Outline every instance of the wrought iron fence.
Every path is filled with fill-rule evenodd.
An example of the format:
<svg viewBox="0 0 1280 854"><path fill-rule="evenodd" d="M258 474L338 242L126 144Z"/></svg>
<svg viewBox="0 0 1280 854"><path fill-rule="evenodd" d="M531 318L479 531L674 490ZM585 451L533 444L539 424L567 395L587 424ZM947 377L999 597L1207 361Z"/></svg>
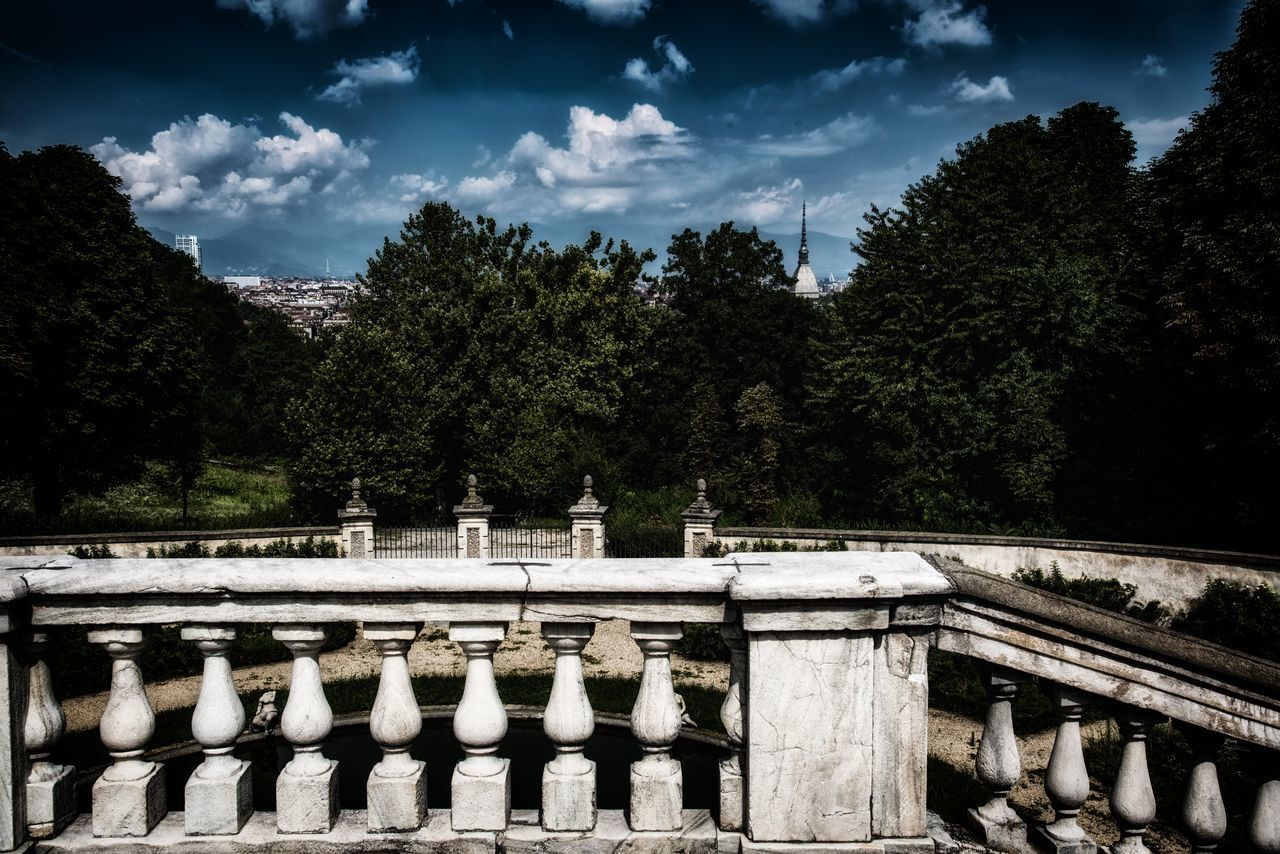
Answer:
<svg viewBox="0 0 1280 854"><path fill-rule="evenodd" d="M606 526L605 557L622 558L683 557L683 528L671 526L649 526L613 530Z"/></svg>
<svg viewBox="0 0 1280 854"><path fill-rule="evenodd" d="M456 527L414 528L384 528L380 527L376 530L374 556L378 558L453 558L457 556L457 531Z"/></svg>
<svg viewBox="0 0 1280 854"><path fill-rule="evenodd" d="M490 555L495 558L573 558L571 531L568 523L545 519L524 521L512 516L496 516L490 516Z"/></svg>

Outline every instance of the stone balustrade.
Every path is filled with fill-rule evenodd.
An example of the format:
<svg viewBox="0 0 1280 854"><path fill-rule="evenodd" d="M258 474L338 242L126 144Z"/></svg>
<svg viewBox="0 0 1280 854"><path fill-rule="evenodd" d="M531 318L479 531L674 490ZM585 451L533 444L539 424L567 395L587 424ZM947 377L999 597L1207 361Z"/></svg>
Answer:
<svg viewBox="0 0 1280 854"><path fill-rule="evenodd" d="M1099 847L1076 818L1091 789L1079 729L1086 707L1101 704L1115 716L1124 746L1109 800L1123 854L1147 851L1143 835L1157 816L1145 744L1152 726L1169 719L1185 730L1195 750L1181 820L1196 852L1218 849L1229 827L1215 759L1226 737L1263 750L1265 774L1245 831L1259 851L1280 853L1280 667L975 571L909 553L744 554L713 560L227 560L0 561L0 851L320 851L547 852L652 851L656 854L871 852L906 854L936 850L927 826L928 654L936 648L974 658L990 699L974 772L991 797L968 814L975 832L992 850L1090 853ZM630 727L640 755L629 772L629 810L598 810L598 769L583 751L595 725L581 662L598 622L625 619L644 661ZM684 713L673 684L671 654L687 623L718 624L730 651L728 689L721 711L728 744L711 810L685 809L688 792L677 743ZM368 734L382 754L366 780L367 810L345 809L338 792L342 764L324 753L333 722L318 654L331 623L357 621L383 658ZM279 725L291 757L276 776L276 812L253 813L251 766L234 752L245 719L228 659L241 623L267 624L293 657L289 694ZM111 658L112 684L99 732L113 762L93 782L88 815L75 816L74 769L53 762L64 719L50 685L48 643L60 632L86 632ZM176 623L204 657L203 678L190 729L204 757L186 782L182 810L167 811L164 763L148 753L155 725L138 660L152 628ZM511 803L512 760L502 751L508 720L492 663L512 621L537 622L556 663L542 728L550 745L538 804ZM450 769L411 754L422 718L409 676L408 653L425 624L445 625L466 659L465 682L452 723L464 757ZM1034 678L1052 698L1060 720L1044 783L1054 813L1048 822L1029 828L1007 800L1022 774L1010 702ZM450 808L427 804L428 774L451 780Z"/></svg>

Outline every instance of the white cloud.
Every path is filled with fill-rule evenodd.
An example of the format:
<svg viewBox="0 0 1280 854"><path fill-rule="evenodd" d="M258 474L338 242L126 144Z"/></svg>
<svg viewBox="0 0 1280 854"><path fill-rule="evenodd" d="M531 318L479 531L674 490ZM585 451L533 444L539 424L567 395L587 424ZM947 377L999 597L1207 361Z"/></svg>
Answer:
<svg viewBox="0 0 1280 854"><path fill-rule="evenodd" d="M639 57L629 60L623 70L623 78L638 83L645 88L657 92L662 90L665 85L685 79L695 70L693 65L671 40L664 35L658 35L653 42L653 48L664 60L662 65L656 70L652 70L647 62Z"/></svg>
<svg viewBox="0 0 1280 854"><path fill-rule="evenodd" d="M466 203L477 204L488 204L498 199L500 195L511 190L517 180L515 174L509 171L503 171L493 176L467 176L459 182L456 192L457 199Z"/></svg>
<svg viewBox="0 0 1280 854"><path fill-rule="evenodd" d="M845 14L853 10L856 6L855 0L755 0L767 13L794 27L816 24L824 20Z"/></svg>
<svg viewBox="0 0 1280 854"><path fill-rule="evenodd" d="M362 58L351 62L340 60L329 73L341 78L320 93L316 99L352 106L360 104L362 92L367 88L393 85L406 85L417 79L420 67L420 60L416 45L411 45L403 51L394 51L388 55Z"/></svg>
<svg viewBox="0 0 1280 854"><path fill-rule="evenodd" d="M1158 55L1152 54L1147 54L1142 60L1138 68L1136 69L1135 74L1156 77L1163 77L1168 76L1169 70L1163 63L1162 59Z"/></svg>
<svg viewBox="0 0 1280 854"><path fill-rule="evenodd" d="M872 118L849 113L808 132L780 136L764 135L749 143L749 148L756 153L783 157L829 155L858 145L870 138L877 128Z"/></svg>
<svg viewBox="0 0 1280 854"><path fill-rule="evenodd" d="M604 24L630 24L643 18L649 10L652 0L559 0L565 5L585 12L589 18Z"/></svg>
<svg viewBox="0 0 1280 854"><path fill-rule="evenodd" d="M138 210L170 212L192 210L237 217L253 210L272 212L303 201L314 194L329 192L369 165L368 140L345 143L335 131L314 128L299 117L283 111L279 117L290 133L267 137L254 125L235 124L208 113L193 121L188 116L153 135L148 151L131 151L118 144L116 137L107 137L90 149L112 175L118 175Z"/></svg>
<svg viewBox="0 0 1280 854"><path fill-rule="evenodd" d="M826 91L836 91L865 75L874 76L887 75L896 76L901 74L905 68L907 61L903 58L890 59L881 55L864 60L853 60L842 68L822 70L813 75L812 80L819 89Z"/></svg>
<svg viewBox="0 0 1280 854"><path fill-rule="evenodd" d="M1007 78L1000 76L992 76L987 84L983 85L975 83L962 73L951 85L950 90L958 101L972 103L1009 102L1013 101L1014 97Z"/></svg>
<svg viewBox="0 0 1280 854"><path fill-rule="evenodd" d="M794 211L800 204L798 195L804 184L798 179L794 178L781 184L769 186L757 186L753 189L736 192L730 196L729 217L748 225L766 225L794 217Z"/></svg>
<svg viewBox="0 0 1280 854"><path fill-rule="evenodd" d="M217 0L217 6L226 9L246 9L269 27L278 21L286 24L292 28L296 37L302 39L325 35L334 29L357 26L364 21L368 13L367 0Z"/></svg>
<svg viewBox="0 0 1280 854"><path fill-rule="evenodd" d="M923 48L930 48L951 45L977 47L989 45L992 41L992 34L985 23L986 9L980 5L966 12L959 0L908 0L920 12L916 18L905 20L902 26L903 39L908 43Z"/></svg>
<svg viewBox="0 0 1280 854"><path fill-rule="evenodd" d="M433 170L423 174L411 173L398 174L392 177L389 182L389 186L397 195L399 202L412 203L441 196L447 188L448 183L446 179L437 179Z"/></svg>
<svg viewBox="0 0 1280 854"><path fill-rule="evenodd" d="M515 37L514 36L513 30L508 20L503 19L501 23L501 30L508 39L513 41Z"/></svg>
<svg viewBox="0 0 1280 854"><path fill-rule="evenodd" d="M1188 126L1190 120L1188 116L1180 116L1175 118L1165 119L1142 119L1126 121L1126 125L1132 134L1136 143L1145 146L1165 147L1172 143L1176 136L1178 131Z"/></svg>

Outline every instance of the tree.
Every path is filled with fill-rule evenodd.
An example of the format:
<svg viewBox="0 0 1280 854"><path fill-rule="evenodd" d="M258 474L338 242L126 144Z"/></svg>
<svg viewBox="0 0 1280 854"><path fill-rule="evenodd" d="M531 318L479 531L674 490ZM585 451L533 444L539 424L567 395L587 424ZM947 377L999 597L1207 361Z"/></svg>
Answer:
<svg viewBox="0 0 1280 854"><path fill-rule="evenodd" d="M996 127L959 147L955 158L907 189L898 209L871 209L854 250L863 258L846 291L834 301L833 340L824 348L828 367L813 383L814 404L826 441L838 451L843 480L832 492L846 497L848 515L876 514L892 522L910 521L934 526L1053 525L1059 469L1071 450L1066 440L1073 417L1066 409L1090 405L1088 378L1100 360L1120 349L1129 319L1123 308L1128 271L1124 263L1132 139L1111 108L1082 103L1059 113L1045 125L1035 116Z"/></svg>
<svg viewBox="0 0 1280 854"><path fill-rule="evenodd" d="M1147 256L1159 279L1164 320L1173 334L1168 360L1171 376L1188 378L1165 388L1178 405L1168 411L1183 440L1169 447L1178 475L1169 486L1194 500L1184 504L1188 512L1173 524L1190 525L1235 547L1271 547L1266 536L1280 506L1271 485L1280 474L1280 237L1280 52L1280 5L1270 0L1251 0L1242 12L1234 45L1214 58L1211 104L1193 116L1190 125L1150 168Z"/></svg>
<svg viewBox="0 0 1280 854"><path fill-rule="evenodd" d="M352 474L363 476L382 513L402 518L436 512L442 495L452 498L469 470L480 474L487 498L531 510L562 510L561 503L581 477L583 464L608 465L609 434L622 422L637 377L652 370L647 346L653 315L633 293L643 267L653 256L593 236L584 244L557 251L544 243L531 247L528 226L498 230L492 219L469 222L447 204L430 203L408 219L398 241L387 241L370 262L348 324L318 369L314 387L291 408L291 422L303 450L293 464L297 488L318 512L328 512Z"/></svg>
<svg viewBox="0 0 1280 854"><path fill-rule="evenodd" d="M9 280L3 290L3 366L0 392L4 473L29 483L38 516L56 516L68 490L97 490L134 476L145 458L176 449L171 429L189 417L194 405L192 321L173 305L171 290L153 252L154 241L136 224L128 199L119 192L119 183L91 155L71 146L54 146L13 157L0 145L0 266Z"/></svg>

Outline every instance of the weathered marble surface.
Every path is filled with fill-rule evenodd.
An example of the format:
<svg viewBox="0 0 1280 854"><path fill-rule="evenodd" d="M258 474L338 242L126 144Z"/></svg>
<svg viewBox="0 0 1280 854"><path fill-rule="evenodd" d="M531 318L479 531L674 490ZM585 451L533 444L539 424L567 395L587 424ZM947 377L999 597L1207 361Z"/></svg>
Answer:
<svg viewBox="0 0 1280 854"><path fill-rule="evenodd" d="M682 815L682 827L674 832L646 832L630 830L621 810L603 810L599 814L595 832L546 832L539 826L537 811L517 811L512 813L512 824L499 838L499 848L509 854L621 854L717 854L717 834L714 822L707 810L685 810Z"/></svg>
<svg viewBox="0 0 1280 854"><path fill-rule="evenodd" d="M20 600L25 594L26 588L21 579L0 575L0 850L10 850L26 838L26 776L22 769L27 695L26 674L18 653L18 636L10 631L15 627L9 619L5 603Z"/></svg>
<svg viewBox="0 0 1280 854"><path fill-rule="evenodd" d="M874 654L875 688L873 736L872 829L873 836L888 838L925 836L926 827L926 800L928 748L928 666L929 632L917 629L910 631L891 631L877 637Z"/></svg>
<svg viewBox="0 0 1280 854"><path fill-rule="evenodd" d="M775 554L737 553L728 555L715 565L728 564L740 570L729 586L730 596L738 602L790 600L869 599L894 600L915 596L938 596L950 594L954 588L946 576L918 554L902 552L898 553L779 553Z"/></svg>
<svg viewBox="0 0 1280 854"><path fill-rule="evenodd" d="M758 633L749 634L748 703L747 713L748 835L757 842L780 841L850 842L870 840L873 760L874 637L869 633Z"/></svg>
<svg viewBox="0 0 1280 854"><path fill-rule="evenodd" d="M158 763L152 763L150 768L143 776L134 779L110 780L105 773L94 782L92 794L93 809L91 819L93 835L100 837L144 837L166 815L165 790L165 766Z"/></svg>
<svg viewBox="0 0 1280 854"><path fill-rule="evenodd" d="M238 771L228 776L206 779L194 772L188 780L184 790L186 832L190 835L224 835L237 833L252 813L252 770L250 762L237 760L241 766Z"/></svg>
<svg viewBox="0 0 1280 854"><path fill-rule="evenodd" d="M356 851L366 854L496 854L496 839L493 833L456 833L450 828L450 812L442 811L433 815L428 825L412 833L370 833L367 828L367 817L364 811L344 811L329 834L303 835L278 833L275 813L263 812L255 814L240 832L232 836L191 838L183 834L183 813L172 813L145 838L112 840L96 839L91 835L89 817L82 816L57 838L43 841L31 849L31 854L74 852L81 854L246 854L347 854Z"/></svg>

